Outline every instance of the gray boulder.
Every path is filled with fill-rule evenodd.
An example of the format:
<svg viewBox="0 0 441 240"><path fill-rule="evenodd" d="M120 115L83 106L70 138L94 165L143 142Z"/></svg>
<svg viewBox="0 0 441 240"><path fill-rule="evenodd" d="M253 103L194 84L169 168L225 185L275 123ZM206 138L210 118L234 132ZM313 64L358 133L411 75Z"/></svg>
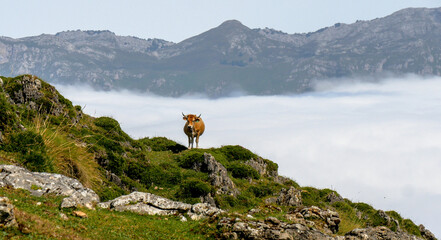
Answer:
<svg viewBox="0 0 441 240"><path fill-rule="evenodd" d="M104 203L99 203L97 207L112 209L119 211L129 211L149 215L168 215L175 214L180 212L183 213L192 209L192 205L170 200L166 198L155 195L150 193L140 192L132 192L131 194L125 195Z"/></svg>
<svg viewBox="0 0 441 240"><path fill-rule="evenodd" d="M427 229L426 229L424 225L420 224L422 225L419 225L419 229L421 233L421 234L425 239L430 240L437 240L437 239L433 233Z"/></svg>
<svg viewBox="0 0 441 240"><path fill-rule="evenodd" d="M188 214L192 220L199 220L208 217L210 217L218 215L224 212L224 211L211 205L207 203L197 203L192 206L191 211L188 212Z"/></svg>
<svg viewBox="0 0 441 240"><path fill-rule="evenodd" d="M307 207L300 210L299 212L304 219L311 218L318 218L323 220L326 225L325 224L325 229L329 229L329 233L334 233L338 232L341 220L338 213L329 209L325 210L315 206L310 206L312 207Z"/></svg>
<svg viewBox="0 0 441 240"><path fill-rule="evenodd" d="M17 224L14 213L14 207L11 203L9 199L6 197L0 197L0 227L12 227L17 226Z"/></svg>
<svg viewBox="0 0 441 240"><path fill-rule="evenodd" d="M100 203L96 206L118 211L128 211L148 215L171 215L187 213L193 221L208 217L214 216L223 212L222 210L212 206L207 203L198 203L193 205L171 200L154 194L142 192L133 192L130 194L121 196L111 201Z"/></svg>
<svg viewBox="0 0 441 240"><path fill-rule="evenodd" d="M261 158L260 157L256 159L250 159L244 163L250 166L254 169L262 176L277 177L278 175L277 169L276 171L269 171L267 167L267 163Z"/></svg>
<svg viewBox="0 0 441 240"><path fill-rule="evenodd" d="M207 153L204 153L204 159L203 168L208 170L210 180L212 185L217 188L216 194L226 194L236 196L240 193L235 186L234 182L228 177L227 170L221 163L217 162L213 156Z"/></svg>
<svg viewBox="0 0 441 240"><path fill-rule="evenodd" d="M93 208L94 204L99 203L99 196L92 190L83 186L78 180L59 174L31 172L24 168L13 165L0 165L0 187L6 187L6 186L28 190L35 196L40 196L51 193L57 195L68 196L64 198L61 205L62 208L77 207L82 207Z"/></svg>
<svg viewBox="0 0 441 240"><path fill-rule="evenodd" d="M280 205L287 206L301 206L302 204L302 202L301 191L296 189L292 186L288 189L283 188L280 192L278 197L277 198L276 203Z"/></svg>
<svg viewBox="0 0 441 240"><path fill-rule="evenodd" d="M251 239L262 240L266 239L281 240L292 240L296 239L305 240L327 240L336 239L306 225L296 223L292 224L281 221L273 217L268 218L264 221L255 221L237 218L233 218L223 217L218 223L218 228L223 232L221 236L225 239Z"/></svg>
<svg viewBox="0 0 441 240"><path fill-rule="evenodd" d="M360 229L355 229L345 234L345 240L362 240L366 239L373 240L393 240L397 239L404 240L413 240L422 239L404 232L400 231L394 232L388 228L383 226L378 226L380 227L372 227Z"/></svg>

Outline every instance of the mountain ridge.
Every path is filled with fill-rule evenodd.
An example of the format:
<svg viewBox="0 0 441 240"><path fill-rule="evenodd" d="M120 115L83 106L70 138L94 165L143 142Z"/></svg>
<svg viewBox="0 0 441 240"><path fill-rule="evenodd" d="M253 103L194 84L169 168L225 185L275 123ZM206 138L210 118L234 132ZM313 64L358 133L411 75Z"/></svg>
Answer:
<svg viewBox="0 0 441 240"><path fill-rule="evenodd" d="M188 94L201 93L211 97L227 96L238 89L248 94L261 95L269 95L312 91L315 81L325 79L337 79L363 76L380 77L386 74L394 74L441 75L441 8L408 8L396 12L386 17L360 21L351 24L337 23L314 32L289 34L273 29L251 29L236 20L228 20L218 26L180 42L175 43L160 39L144 39L128 36L119 36L109 31L66 31L51 35L46 34L38 36L15 39L4 37L0 37L0 74L11 75L30 73L43 77L52 83L71 84L88 84L98 89L126 89L175 97Z"/></svg>

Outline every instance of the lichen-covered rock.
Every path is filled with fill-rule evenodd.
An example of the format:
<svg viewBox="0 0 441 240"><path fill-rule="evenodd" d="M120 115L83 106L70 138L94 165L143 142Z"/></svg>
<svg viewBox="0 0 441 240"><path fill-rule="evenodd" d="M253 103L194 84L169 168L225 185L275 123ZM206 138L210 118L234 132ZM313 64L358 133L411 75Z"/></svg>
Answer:
<svg viewBox="0 0 441 240"><path fill-rule="evenodd" d="M327 240L336 239L319 231L302 224L292 224L281 221L273 217L267 218L266 221L253 221L244 219L223 217L218 223L218 228L223 231L222 237L225 239L249 239L262 240L266 239L279 240L291 240L295 239L304 240Z"/></svg>
<svg viewBox="0 0 441 240"><path fill-rule="evenodd" d="M433 233L427 229L426 229L424 225L420 224L422 225L419 225L419 229L421 233L422 236L427 240L437 240L437 239Z"/></svg>
<svg viewBox="0 0 441 240"><path fill-rule="evenodd" d="M11 203L9 199L6 197L0 197L0 227L12 227L17 226L17 223L15 217L14 211L14 207Z"/></svg>
<svg viewBox="0 0 441 240"><path fill-rule="evenodd" d="M287 206L301 206L302 204L302 202L301 191L296 189L292 186L288 189L283 188L280 192L278 197L277 198L276 203L280 205Z"/></svg>
<svg viewBox="0 0 441 240"><path fill-rule="evenodd" d="M217 162L213 156L207 153L204 153L204 168L207 169L209 176L212 185L217 188L216 194L227 194L237 196L239 193L233 182L229 177L227 173L227 170L221 163Z"/></svg>
<svg viewBox="0 0 441 240"><path fill-rule="evenodd" d="M357 229L355 229L345 234L345 240L413 240L422 239L417 237L401 231L394 232L388 228L383 226L378 226L380 227Z"/></svg>
<svg viewBox="0 0 441 240"><path fill-rule="evenodd" d="M79 207L83 206L89 208L93 208L94 205L99 202L99 196L92 190L83 186L78 180L59 174L31 172L24 168L13 165L0 165L0 187L11 186L9 187L24 189L29 191L34 195L39 196L51 193L68 197L64 198L61 205L62 208L69 207Z"/></svg>
<svg viewBox="0 0 441 240"><path fill-rule="evenodd" d="M250 166L254 169L262 176L277 177L278 175L277 171L269 171L268 169L268 165L265 161L265 160L259 157L255 159L250 159L244 163Z"/></svg>
<svg viewBox="0 0 441 240"><path fill-rule="evenodd" d="M214 207L207 203L197 203L192 206L191 211L188 212L188 214L192 220L197 220L218 215L224 212L224 211L218 208Z"/></svg>
<svg viewBox="0 0 441 240"><path fill-rule="evenodd" d="M107 208L114 209L118 211L129 211L152 215L158 214L159 215L166 215L173 214L177 212L186 212L191 209L192 205L170 200L166 198L158 196L154 194L142 192L132 192L131 194L125 195L104 203L99 203L98 206L102 208Z"/></svg>
<svg viewBox="0 0 441 240"><path fill-rule="evenodd" d="M202 196L200 198L202 203L206 203L214 207L216 207L215 199L211 196L211 193L206 194L208 195Z"/></svg>
<svg viewBox="0 0 441 240"><path fill-rule="evenodd" d="M266 239L279 240L283 239L287 240L357 240L421 240L423 239L401 231L394 232L386 227L382 227L355 229L342 236L336 236L331 233L324 233L306 223L288 223L269 216L265 221L255 221L247 219L223 217L218 223L218 227L222 232L222 239L245 239L262 240Z"/></svg>
<svg viewBox="0 0 441 240"><path fill-rule="evenodd" d="M194 220L198 220L207 217L214 216L223 212L222 210L212 206L207 203L198 203L193 205L171 200L154 194L142 192L133 192L130 194L121 196L111 201L100 203L96 206L103 208L112 209L119 211L129 211L141 214L150 215L172 215L186 213Z"/></svg>
<svg viewBox="0 0 441 240"><path fill-rule="evenodd" d="M325 210L315 206L310 206L312 207L307 207L300 210L299 212L304 219L311 218L318 218L323 220L326 225L325 224L325 229L329 229L330 233L334 233L338 232L341 220L338 213L329 209Z"/></svg>
<svg viewBox="0 0 441 240"><path fill-rule="evenodd" d="M326 198L328 202L332 203L331 204L336 202L340 202L344 200L341 196L334 192L330 192L332 193L328 194Z"/></svg>

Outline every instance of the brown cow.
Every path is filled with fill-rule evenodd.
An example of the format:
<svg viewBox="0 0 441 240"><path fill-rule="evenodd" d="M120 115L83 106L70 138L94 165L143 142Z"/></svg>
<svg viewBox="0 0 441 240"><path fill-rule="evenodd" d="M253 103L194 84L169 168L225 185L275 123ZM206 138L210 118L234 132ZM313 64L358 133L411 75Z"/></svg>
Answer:
<svg viewBox="0 0 441 240"><path fill-rule="evenodd" d="M184 127L184 131L188 138L189 145L188 148L193 148L194 139L196 136L196 148L198 148L199 137L204 133L205 127L204 123L200 116L201 116L201 114L198 116L191 114L186 115L182 112L183 118L185 121L186 119L186 123Z"/></svg>

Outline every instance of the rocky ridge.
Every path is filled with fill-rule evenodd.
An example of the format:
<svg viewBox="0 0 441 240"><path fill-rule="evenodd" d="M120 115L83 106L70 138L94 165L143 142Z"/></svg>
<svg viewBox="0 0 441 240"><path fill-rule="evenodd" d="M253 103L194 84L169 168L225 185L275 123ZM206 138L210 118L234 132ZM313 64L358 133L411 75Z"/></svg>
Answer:
<svg viewBox="0 0 441 240"><path fill-rule="evenodd" d="M338 23L311 33L299 34L289 34L271 29L251 29L234 20L227 21L217 27L178 43L172 43L165 40L118 36L108 31L71 31L59 33L55 35L43 35L18 39L0 37L0 72L15 74L36 74L53 83L88 84L100 89L119 89L124 88L170 96L177 96L194 93L204 93L212 97L227 96L232 92L238 90L252 94L266 94L297 93L313 90L315 80L327 79L336 80L341 78L358 77L362 76L361 80L370 80L391 74L441 75L441 50L440 46L441 32L440 8L409 8L394 13L388 16L368 21L360 21L350 24Z"/></svg>

